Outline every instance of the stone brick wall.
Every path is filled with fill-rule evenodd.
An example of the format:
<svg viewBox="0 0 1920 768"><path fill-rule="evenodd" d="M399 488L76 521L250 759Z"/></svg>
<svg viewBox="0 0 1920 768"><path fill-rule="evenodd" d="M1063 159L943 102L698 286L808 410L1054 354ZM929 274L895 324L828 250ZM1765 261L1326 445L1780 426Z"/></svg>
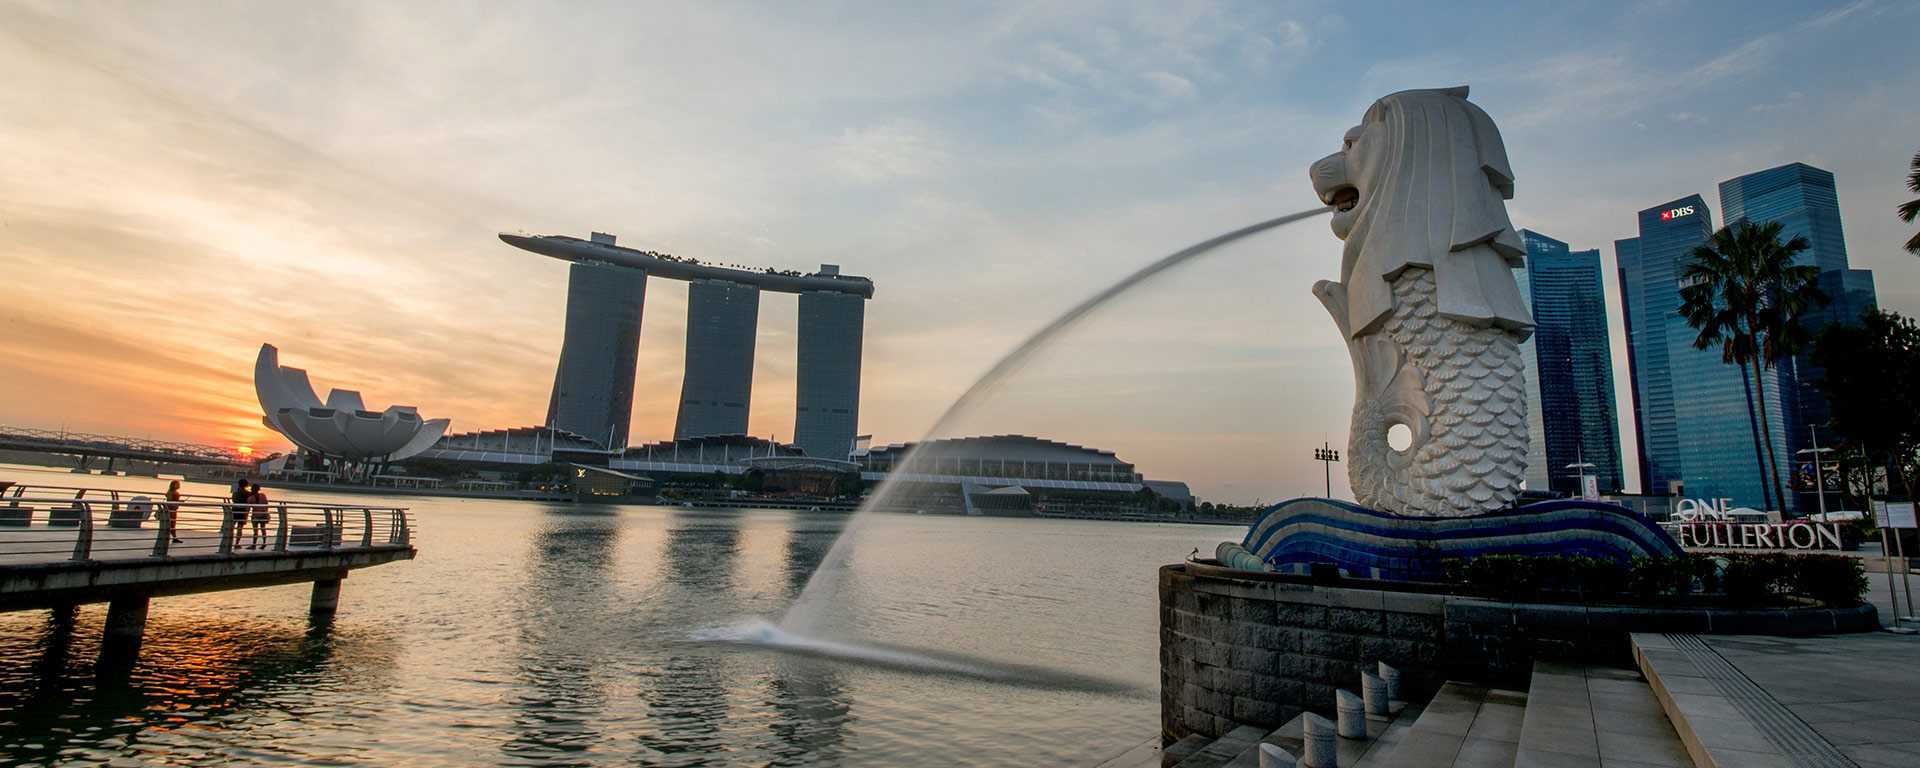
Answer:
<svg viewBox="0 0 1920 768"><path fill-rule="evenodd" d="M1422 670L1434 669L1441 654L1444 623L1444 596L1200 576L1181 566L1168 566L1160 570L1162 737L1169 743L1192 733L1218 737L1239 724L1275 728L1305 709L1331 715L1336 688L1358 689L1359 673L1383 660L1410 673L1403 684L1422 697L1440 682Z"/></svg>
<svg viewBox="0 0 1920 768"><path fill-rule="evenodd" d="M1406 699L1423 700L1449 678L1523 688L1535 657L1593 661L1630 661L1627 637L1632 632L1813 634L1878 630L1879 622L1871 604L1846 609L1738 610L1703 608L1648 608L1512 603L1430 594L1312 584L1306 578L1241 572L1200 563L1165 566L1159 570L1162 736L1166 744L1195 733L1217 738L1240 724L1276 728L1303 710L1332 716L1335 689L1358 690L1360 672L1382 661L1402 669Z"/></svg>

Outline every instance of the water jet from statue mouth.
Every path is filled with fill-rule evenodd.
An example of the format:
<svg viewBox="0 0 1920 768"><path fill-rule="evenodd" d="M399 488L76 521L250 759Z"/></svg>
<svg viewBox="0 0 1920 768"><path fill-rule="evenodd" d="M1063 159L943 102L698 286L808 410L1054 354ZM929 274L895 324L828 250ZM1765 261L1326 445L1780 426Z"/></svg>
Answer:
<svg viewBox="0 0 1920 768"><path fill-rule="evenodd" d="M693 641L726 644L877 668L928 675L972 679L1047 690L1071 690L1128 695L1148 695L1148 691L1140 685L1032 665L1012 664L982 658L881 643L845 641L805 635L790 631L764 619L750 618L728 625L712 627L694 632L690 637Z"/></svg>

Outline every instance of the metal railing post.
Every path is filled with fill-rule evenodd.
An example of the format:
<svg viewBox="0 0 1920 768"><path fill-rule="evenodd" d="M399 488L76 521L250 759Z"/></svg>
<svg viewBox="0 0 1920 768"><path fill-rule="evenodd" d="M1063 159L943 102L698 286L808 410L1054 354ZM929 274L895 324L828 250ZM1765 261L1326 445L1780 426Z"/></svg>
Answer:
<svg viewBox="0 0 1920 768"><path fill-rule="evenodd" d="M76 500L73 505L80 517L80 525L71 559L76 560L90 560L90 552L93 535L93 529L90 505Z"/></svg>
<svg viewBox="0 0 1920 768"><path fill-rule="evenodd" d="M323 524L321 532L321 549L333 549L334 528L335 522L334 508L323 508Z"/></svg>
<svg viewBox="0 0 1920 768"><path fill-rule="evenodd" d="M371 508L363 508L364 521L363 526L362 548L370 548L372 545L372 522L373 520Z"/></svg>
<svg viewBox="0 0 1920 768"><path fill-rule="evenodd" d="M288 515L285 502L280 502L278 506L278 521L276 538L275 551L283 552L287 550L289 526Z"/></svg>
<svg viewBox="0 0 1920 768"><path fill-rule="evenodd" d="M232 553L235 526L234 519L239 505L223 505L221 508L220 539L217 549L218 553L223 555Z"/></svg>

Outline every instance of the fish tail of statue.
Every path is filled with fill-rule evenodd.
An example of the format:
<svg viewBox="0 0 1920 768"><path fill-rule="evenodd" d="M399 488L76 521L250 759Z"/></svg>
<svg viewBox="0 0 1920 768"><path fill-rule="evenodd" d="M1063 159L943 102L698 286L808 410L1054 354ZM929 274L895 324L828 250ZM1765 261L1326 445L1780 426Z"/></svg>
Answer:
<svg viewBox="0 0 1920 768"><path fill-rule="evenodd" d="M1526 396L1520 345L1531 332L1532 319L1511 270L1524 264L1524 247L1504 210L1515 189L1501 139L1490 118L1466 99L1466 88L1401 91L1378 100L1345 136L1341 150L1313 164L1308 173L1319 198L1336 209L1330 225L1345 243L1339 282L1321 282L1314 289L1348 343L1357 386L1351 426L1348 471L1356 500L1367 507L1411 517L1460 517L1508 508L1518 496L1527 461ZM1396 451L1389 436L1400 425L1411 433L1410 443Z"/></svg>
<svg viewBox="0 0 1920 768"><path fill-rule="evenodd" d="M1379 332L1348 339L1357 389L1349 436L1349 474L1356 501L1365 506L1403 514L1452 517L1479 514L1508 506L1517 495L1526 465L1528 441L1525 395L1519 332L1495 326L1469 323L1439 315L1431 270L1409 269L1393 282L1395 309ZM1344 286L1324 281L1314 290L1344 333L1347 321ZM1406 446L1395 450L1389 435L1395 426L1406 426L1410 439Z"/></svg>

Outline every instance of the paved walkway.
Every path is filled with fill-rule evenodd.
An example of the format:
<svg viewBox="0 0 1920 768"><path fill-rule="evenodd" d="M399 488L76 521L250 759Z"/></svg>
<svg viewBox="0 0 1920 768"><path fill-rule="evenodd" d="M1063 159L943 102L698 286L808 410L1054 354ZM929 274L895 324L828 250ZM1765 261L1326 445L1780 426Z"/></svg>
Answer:
<svg viewBox="0 0 1920 768"><path fill-rule="evenodd" d="M1888 768L1920 766L1920 649L1920 638L1880 633L1806 638L1635 634L1635 646L1661 693L1669 714L1700 766L1818 766Z"/></svg>

